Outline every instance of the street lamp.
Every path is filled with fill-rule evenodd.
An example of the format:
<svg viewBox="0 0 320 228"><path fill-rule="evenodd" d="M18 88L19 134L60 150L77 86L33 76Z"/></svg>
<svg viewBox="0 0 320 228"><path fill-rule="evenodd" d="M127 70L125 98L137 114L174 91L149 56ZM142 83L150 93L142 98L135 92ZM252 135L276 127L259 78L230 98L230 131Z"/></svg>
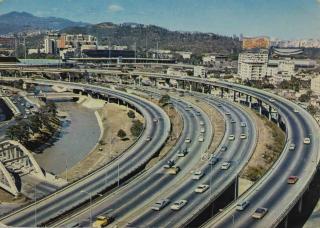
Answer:
<svg viewBox="0 0 320 228"><path fill-rule="evenodd" d="M36 187L37 185L34 186L34 190L35 204L35 210L34 213L35 211L34 216L35 227L37 227L37 191Z"/></svg>
<svg viewBox="0 0 320 228"><path fill-rule="evenodd" d="M92 227L92 194L83 190L81 190L81 193L84 193L89 195L90 199L90 227Z"/></svg>

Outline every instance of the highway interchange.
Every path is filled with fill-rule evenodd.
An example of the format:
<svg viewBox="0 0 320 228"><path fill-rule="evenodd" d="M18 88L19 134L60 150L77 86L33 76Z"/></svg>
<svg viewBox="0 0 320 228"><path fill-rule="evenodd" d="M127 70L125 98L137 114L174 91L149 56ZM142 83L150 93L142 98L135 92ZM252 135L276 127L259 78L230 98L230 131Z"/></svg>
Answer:
<svg viewBox="0 0 320 228"><path fill-rule="evenodd" d="M197 140L199 133L199 124L200 120L205 122L206 132L204 143L208 143L211 139L210 130L210 118L198 108L192 105L191 111L186 112L185 107L191 105L183 101L173 101L174 105L178 109L184 120L184 129L177 145L164 160L148 171L110 195L105 196L101 202L91 209L97 214L112 209L117 222L126 222L121 225L138 226L185 226L189 220L216 198L237 176L251 156L255 145L255 128L249 115L236 105L228 102L201 95L203 99L222 113L230 112L231 117L225 116L227 130L224 138L219 148L214 154L218 157L222 157L222 161L231 161L231 168L226 171L221 171L219 165L202 164L201 168L206 173L200 181L193 181L188 174L201 159L201 151L207 146L199 146ZM205 225L207 227L263 227L270 227L277 226L286 216L288 212L299 199L301 195L307 188L316 170L319 159L319 127L313 118L303 109L297 105L271 94L255 89L222 82L213 82L187 77L182 80L204 83L241 92L261 100L278 111L286 125L287 145L278 161L268 173L246 193ZM58 191L55 195L45 198L36 205L32 205L2 219L3 223L16 226L31 226L35 224L34 216L34 210L38 210L36 223L41 224L63 213L75 205L88 200L88 195L81 193L79 189L95 194L100 192L104 188L116 184L118 175L117 164L115 162L80 181L75 184ZM126 177L124 170L133 169L132 164L139 162L146 163L159 148L158 144L164 144L169 132L169 126L167 116L158 107L136 97L122 93L108 90L94 86L71 83L62 83L75 88L83 88L102 93L108 92L114 96L118 96L139 108L146 118L146 128L143 136L152 135L152 139L158 141L149 148L142 139L132 148L139 148L139 158L129 159L127 157L135 153L126 152L119 160L121 178ZM176 177L165 175L159 171L167 160L176 156L177 149L183 145L186 136L191 138L190 153L194 155L188 159L179 159L178 163L182 170ZM180 199L189 199L187 204L180 212L172 212L168 206L159 212L150 211L150 207L159 198L168 198L173 202ZM250 217L257 207L265 207L270 210L262 220L255 220ZM248 208L240 213L235 210L235 204L245 199L250 201ZM210 184L209 190L202 194L195 194L194 190L200 182ZM241 140L236 136L233 142L228 142L228 137L231 133L237 136L243 131L249 136L246 140ZM289 175L300 176L297 185L290 186L286 183ZM296 147L294 151L289 151L288 147L289 143L295 143ZM227 145L227 152L221 156L221 145ZM88 220L88 208L79 218ZM310 137L311 141L310 145L303 144L303 138ZM244 129L238 123L246 122L248 126ZM154 125L153 118L159 118L159 123ZM235 124L230 124L230 118L235 119ZM139 209L139 217L134 213ZM49 84L53 84L56 82L43 82ZM107 175L108 182L104 181ZM192 134L188 133L192 128ZM47 206L50 201L51 207ZM223 104L220 108L218 104ZM196 114L200 112L200 117ZM271 96L274 100L270 101Z"/></svg>

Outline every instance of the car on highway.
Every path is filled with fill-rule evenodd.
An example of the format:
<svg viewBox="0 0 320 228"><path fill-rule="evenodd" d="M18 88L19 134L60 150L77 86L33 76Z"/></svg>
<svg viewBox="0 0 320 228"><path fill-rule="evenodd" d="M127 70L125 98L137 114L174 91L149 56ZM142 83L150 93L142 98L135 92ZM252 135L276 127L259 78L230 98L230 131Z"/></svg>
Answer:
<svg viewBox="0 0 320 228"><path fill-rule="evenodd" d="M205 133L205 129L206 128L202 127L201 126L200 133Z"/></svg>
<svg viewBox="0 0 320 228"><path fill-rule="evenodd" d="M179 157L185 157L188 153L189 152L187 148L182 149L184 150L178 150L177 155Z"/></svg>
<svg viewBox="0 0 320 228"><path fill-rule="evenodd" d="M217 107L222 107L222 104L218 103L220 104L217 104Z"/></svg>
<svg viewBox="0 0 320 228"><path fill-rule="evenodd" d="M205 125L203 121L201 121L199 122L200 126L204 126Z"/></svg>
<svg viewBox="0 0 320 228"><path fill-rule="evenodd" d="M236 138L235 137L234 135L230 135L228 139L231 141L232 141Z"/></svg>
<svg viewBox="0 0 320 228"><path fill-rule="evenodd" d="M228 151L227 150L227 146L222 146L220 150L222 152Z"/></svg>
<svg viewBox="0 0 320 228"><path fill-rule="evenodd" d="M246 127L246 123L245 122L241 122L240 126L242 127Z"/></svg>
<svg viewBox="0 0 320 228"><path fill-rule="evenodd" d="M197 117L198 116L201 116L201 112L197 111L199 112L196 112Z"/></svg>
<svg viewBox="0 0 320 228"><path fill-rule="evenodd" d="M237 122L233 119L231 119L231 123L235 123Z"/></svg>
<svg viewBox="0 0 320 228"><path fill-rule="evenodd" d="M220 159L214 156L211 156L209 159L209 163L210 165L214 165L218 163L220 160Z"/></svg>
<svg viewBox="0 0 320 228"><path fill-rule="evenodd" d="M257 208L253 214L252 213L252 218L257 219L261 219L265 216L268 211L268 209L266 208L264 208L260 207L262 208Z"/></svg>
<svg viewBox="0 0 320 228"><path fill-rule="evenodd" d="M165 207L170 203L170 200L168 199L162 199L158 201L150 208L155 211L159 211Z"/></svg>
<svg viewBox="0 0 320 228"><path fill-rule="evenodd" d="M309 139L308 137L304 139L304 144L310 144L311 142L310 137Z"/></svg>
<svg viewBox="0 0 320 228"><path fill-rule="evenodd" d="M242 211L249 205L249 201L245 200L246 201L239 202L236 206L236 210L241 211Z"/></svg>
<svg viewBox="0 0 320 228"><path fill-rule="evenodd" d="M180 168L179 166L173 166L167 169L168 170L167 173L171 175L175 175L179 173L181 169Z"/></svg>
<svg viewBox="0 0 320 228"><path fill-rule="evenodd" d="M225 115L231 115L231 113L230 112L226 112Z"/></svg>
<svg viewBox="0 0 320 228"><path fill-rule="evenodd" d="M272 98L269 99L270 102L274 102L275 100Z"/></svg>
<svg viewBox="0 0 320 228"><path fill-rule="evenodd" d="M298 113L300 112L296 109L294 109L293 111L294 113Z"/></svg>
<svg viewBox="0 0 320 228"><path fill-rule="evenodd" d="M198 139L199 142L204 142L204 136L202 135L200 135Z"/></svg>
<svg viewBox="0 0 320 228"><path fill-rule="evenodd" d="M173 160L169 160L168 159L167 164L164 165L163 168L168 169L174 166L175 165L175 161Z"/></svg>
<svg viewBox="0 0 320 228"><path fill-rule="evenodd" d="M154 117L153 122L157 123L159 121L157 120L159 119L155 118Z"/></svg>
<svg viewBox="0 0 320 228"><path fill-rule="evenodd" d="M152 139L152 137L151 136L147 136L146 141L151 141Z"/></svg>
<svg viewBox="0 0 320 228"><path fill-rule="evenodd" d="M191 143L191 140L188 136L185 140L186 143Z"/></svg>
<svg viewBox="0 0 320 228"><path fill-rule="evenodd" d="M231 164L230 162L223 162L223 164L221 166L221 170L228 170L230 168Z"/></svg>
<svg viewBox="0 0 320 228"><path fill-rule="evenodd" d="M195 190L196 193L202 193L208 190L209 189L209 185L203 184L199 185Z"/></svg>
<svg viewBox="0 0 320 228"><path fill-rule="evenodd" d="M92 227L95 228L99 228L104 227L110 224L114 221L114 217L109 215L110 214L106 214L104 215L100 215L96 217L96 221L93 223Z"/></svg>
<svg viewBox="0 0 320 228"><path fill-rule="evenodd" d="M186 200L178 200L180 201L176 201L173 205L172 204L170 208L172 209L170 210L179 210L186 205L188 201Z"/></svg>
<svg viewBox="0 0 320 228"><path fill-rule="evenodd" d="M247 135L243 133L240 135L240 139L246 139L247 137Z"/></svg>
<svg viewBox="0 0 320 228"><path fill-rule="evenodd" d="M296 145L292 143L291 145L290 143L289 150L295 150L296 146Z"/></svg>
<svg viewBox="0 0 320 228"><path fill-rule="evenodd" d="M204 175L204 174L201 170L197 170L199 171L196 171L193 173L192 180L200 180Z"/></svg>
<svg viewBox="0 0 320 228"><path fill-rule="evenodd" d="M299 180L298 176L289 176L287 182L289 184L294 184Z"/></svg>

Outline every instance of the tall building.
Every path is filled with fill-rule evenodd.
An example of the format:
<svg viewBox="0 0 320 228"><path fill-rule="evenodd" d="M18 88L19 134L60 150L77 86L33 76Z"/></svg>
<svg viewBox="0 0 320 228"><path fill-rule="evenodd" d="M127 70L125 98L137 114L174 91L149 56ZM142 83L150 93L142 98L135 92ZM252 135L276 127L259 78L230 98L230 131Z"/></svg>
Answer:
<svg viewBox="0 0 320 228"><path fill-rule="evenodd" d="M46 55L47 54L52 54L54 55L58 53L57 39L56 41L56 39L49 38L49 37L45 39L44 46L46 47L44 47Z"/></svg>
<svg viewBox="0 0 320 228"><path fill-rule="evenodd" d="M195 77L206 78L206 72L205 67L201 66L195 66L194 69L194 75Z"/></svg>
<svg viewBox="0 0 320 228"><path fill-rule="evenodd" d="M239 54L238 65L238 73L239 77L243 80L262 80L267 74L268 56L268 52L264 51L262 51L255 53L251 52L241 53Z"/></svg>
<svg viewBox="0 0 320 228"><path fill-rule="evenodd" d="M316 94L320 95L320 75L316 76L316 77L311 79L311 88L312 92L316 93Z"/></svg>

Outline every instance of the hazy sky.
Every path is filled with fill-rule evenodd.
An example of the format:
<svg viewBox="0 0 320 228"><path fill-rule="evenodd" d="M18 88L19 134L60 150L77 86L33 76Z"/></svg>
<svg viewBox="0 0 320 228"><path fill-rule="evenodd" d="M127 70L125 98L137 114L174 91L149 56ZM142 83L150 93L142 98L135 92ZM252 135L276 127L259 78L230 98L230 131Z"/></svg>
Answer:
<svg viewBox="0 0 320 228"><path fill-rule="evenodd" d="M77 21L96 23L109 21L117 23L126 22L134 22L159 25L174 30L212 32L220 34L229 35L242 33L246 36L257 35L266 35L273 37L285 39L302 38L320 38L320 0L0 0L0 14L6 13L12 11L24 11L32 13L38 16L51 16L62 17Z"/></svg>

